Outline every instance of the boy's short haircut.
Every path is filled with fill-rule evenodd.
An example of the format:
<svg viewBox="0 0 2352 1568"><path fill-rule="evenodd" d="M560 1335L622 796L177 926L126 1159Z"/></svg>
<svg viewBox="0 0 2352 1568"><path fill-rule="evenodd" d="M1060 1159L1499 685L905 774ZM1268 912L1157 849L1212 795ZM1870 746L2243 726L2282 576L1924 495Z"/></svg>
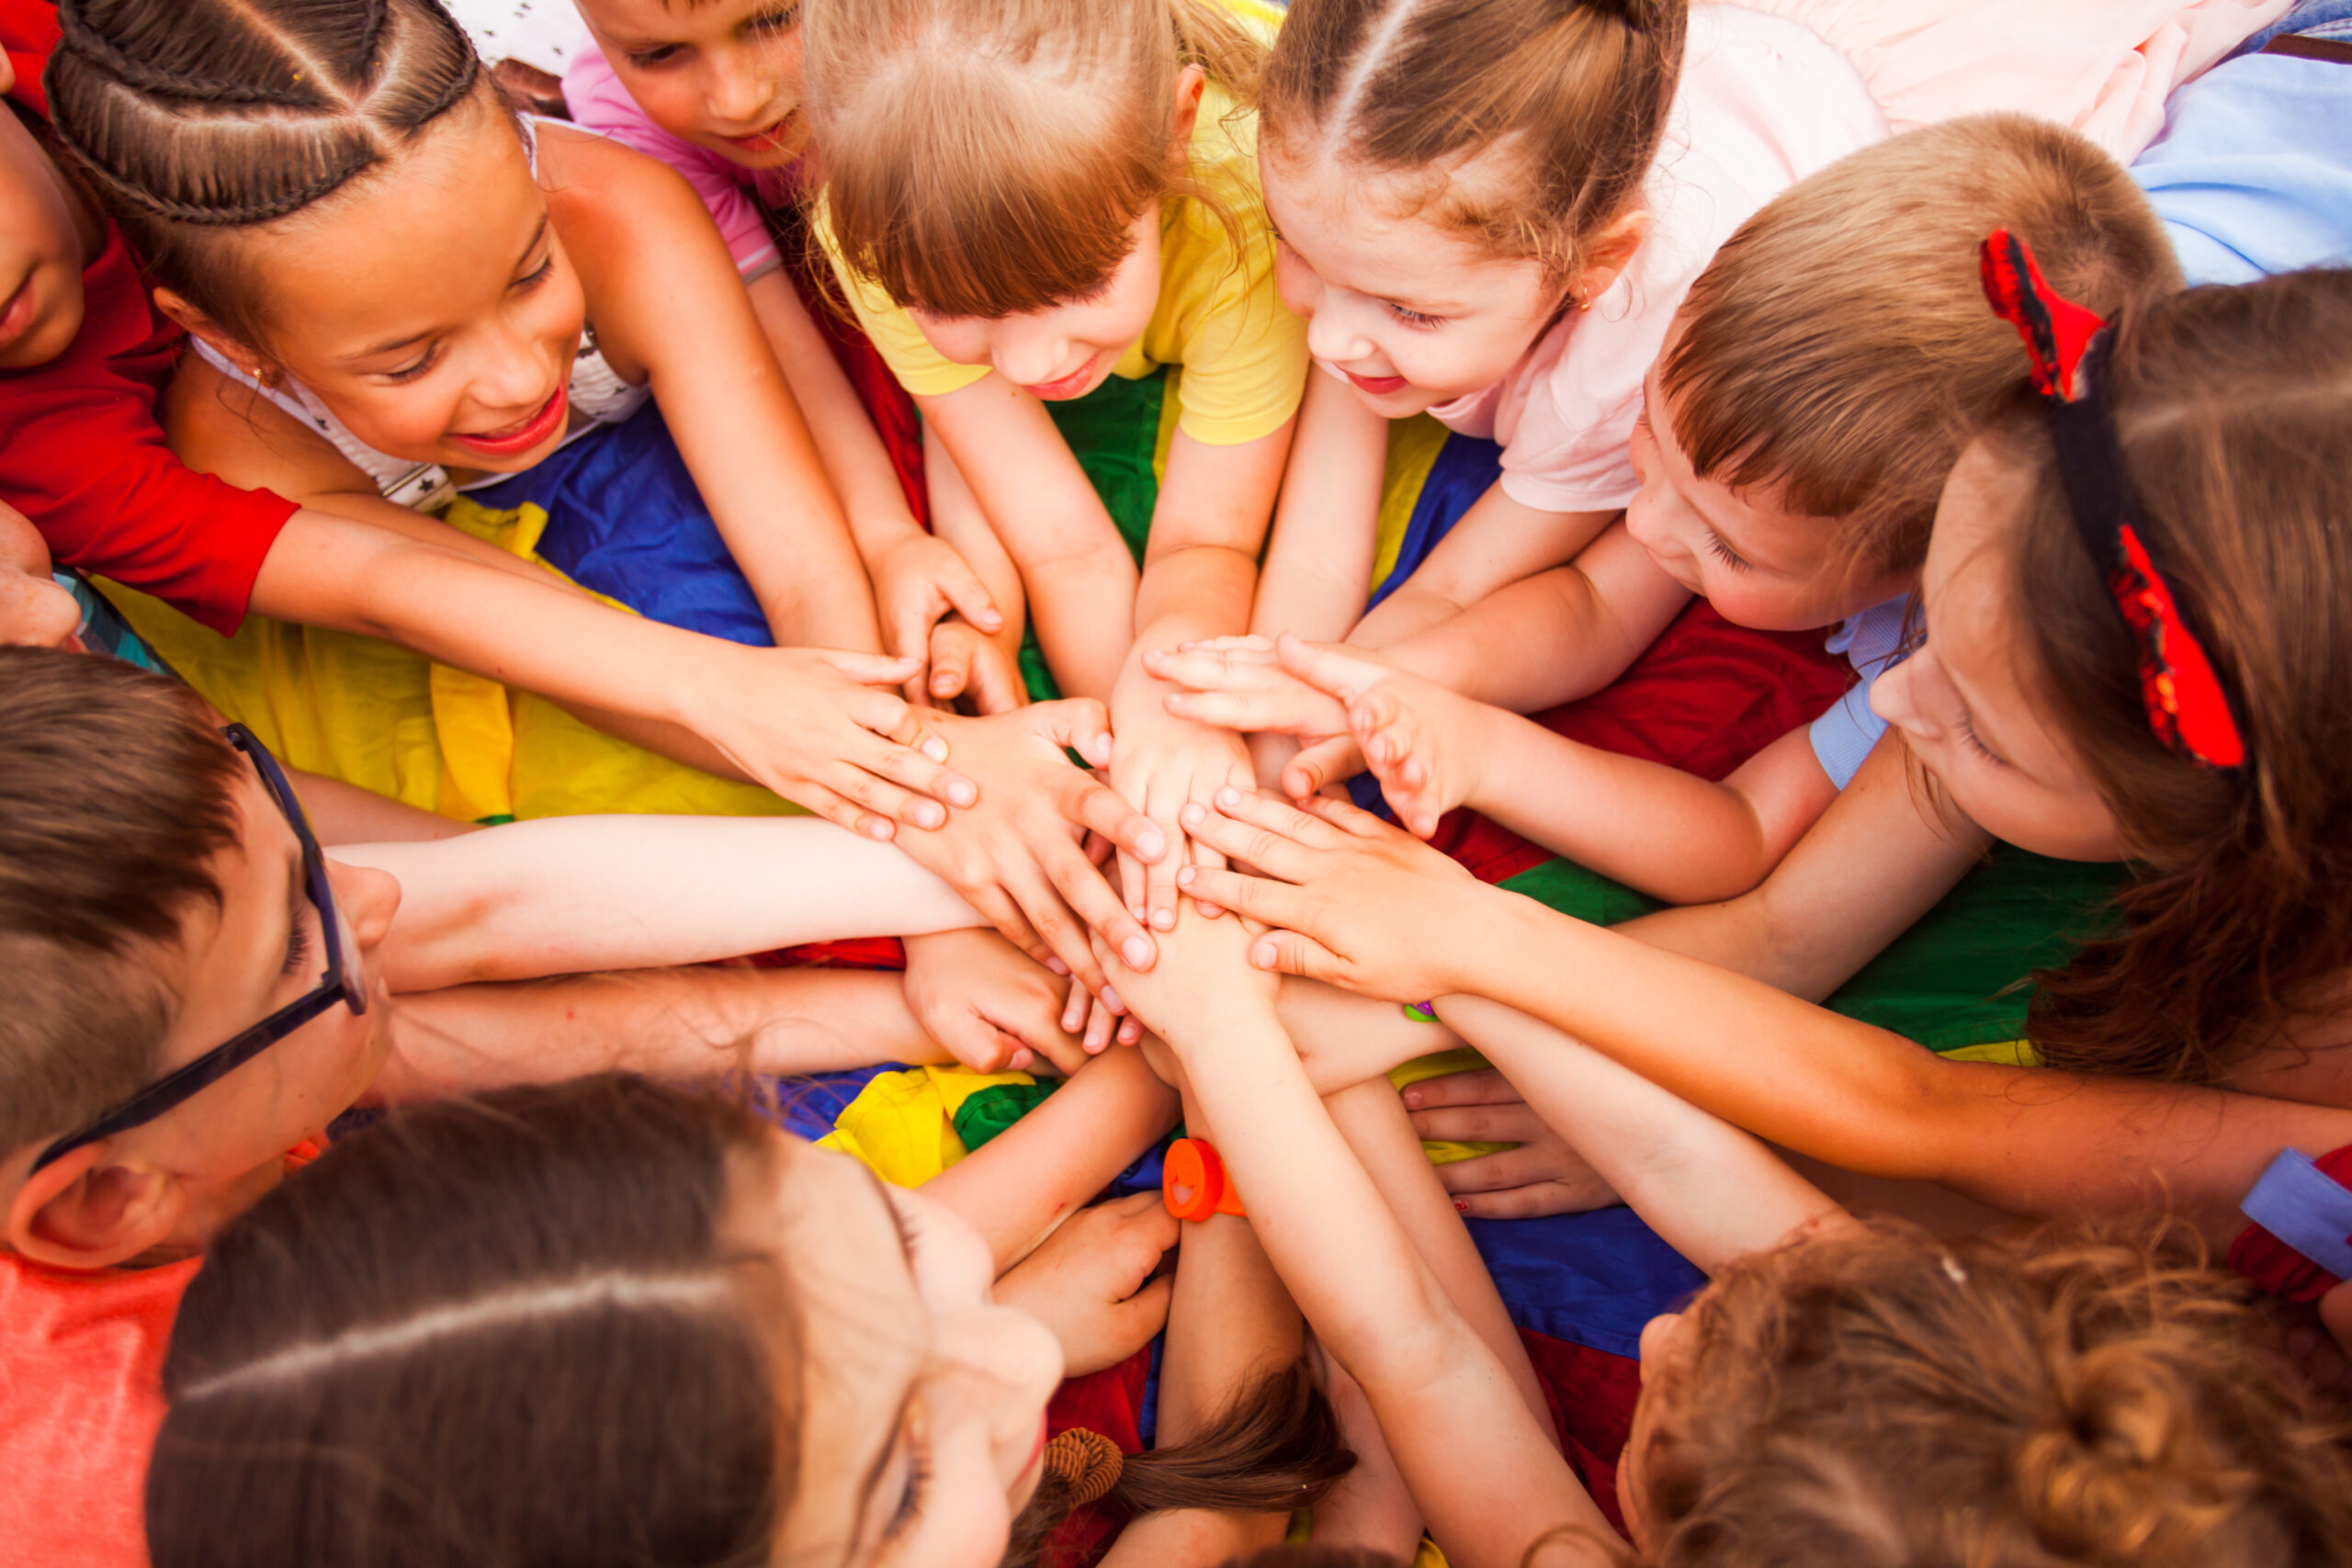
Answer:
<svg viewBox="0 0 2352 1568"><path fill-rule="evenodd" d="M0 727L7 754L0 773L0 974L7 977L7 1000L0 1009L0 1159L81 1123L157 1077L159 1050L178 1002L154 965L156 952L175 943L190 906L221 897L209 860L239 840L239 820L232 788L243 763L196 695L177 682L102 656L0 647Z"/></svg>
<svg viewBox="0 0 2352 1568"><path fill-rule="evenodd" d="M1851 154L1792 186L1750 218L1718 252L1680 308L1678 336L1659 369L1676 438L1701 478L1738 489L1778 484L1785 508L1841 522L1843 555L1859 572L1915 571L1922 564L1941 487L1965 443L2028 370L2014 329L1993 314L1979 286L1979 243L1999 226L2026 239L2055 289L2107 316L2181 288L2181 273L2158 215L2125 168L2085 138L2050 121L2007 114L1966 118L1901 134Z"/></svg>

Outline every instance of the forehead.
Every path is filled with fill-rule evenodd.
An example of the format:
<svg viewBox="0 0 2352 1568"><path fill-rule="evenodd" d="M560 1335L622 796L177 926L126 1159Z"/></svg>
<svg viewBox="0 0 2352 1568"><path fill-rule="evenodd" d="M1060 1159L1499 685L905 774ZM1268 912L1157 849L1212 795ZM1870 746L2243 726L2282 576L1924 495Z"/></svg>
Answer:
<svg viewBox="0 0 2352 1568"><path fill-rule="evenodd" d="M301 897L300 844L254 769L247 763L233 776L232 793L238 817L238 840L214 855L209 864L220 892L219 903L193 899L180 919L180 942L164 961L179 969L181 1004L165 1049L174 1066L255 1022L266 1011L266 996L279 976L294 901Z"/></svg>
<svg viewBox="0 0 2352 1568"><path fill-rule="evenodd" d="M635 41L719 36L732 31L741 21L752 17L791 8L796 0L575 0L583 18L597 32Z"/></svg>
<svg viewBox="0 0 2352 1568"><path fill-rule="evenodd" d="M1317 151L1278 150L1270 143L1263 149L1265 201L1275 226L1329 280L1363 293L1404 299L1453 291L1492 294L1499 284L1522 280L1531 288L1541 288L1541 268L1534 261L1495 258L1464 234L1426 217L1428 184L1420 177L1344 164Z"/></svg>
<svg viewBox="0 0 2352 1568"><path fill-rule="evenodd" d="M503 111L478 99L427 126L413 144L322 204L252 236L244 243L277 336L335 355L416 332L447 329L502 298L547 210L520 141Z"/></svg>

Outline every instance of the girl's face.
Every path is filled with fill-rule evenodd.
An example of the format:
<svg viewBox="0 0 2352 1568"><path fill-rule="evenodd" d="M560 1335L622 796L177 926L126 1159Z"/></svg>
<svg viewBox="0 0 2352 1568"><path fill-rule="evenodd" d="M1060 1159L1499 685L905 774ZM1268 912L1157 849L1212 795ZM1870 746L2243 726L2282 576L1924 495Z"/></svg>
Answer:
<svg viewBox="0 0 2352 1568"><path fill-rule="evenodd" d="M1897 729L1958 807L1987 832L2037 853L2063 860L2104 861L2122 858L2125 849L2115 820L2064 737L2049 723L2021 679L2002 536L2027 503L2026 477L1980 440L1964 452L1943 492L1922 579L1928 640L1916 653L1881 676L1872 691L1872 709Z"/></svg>
<svg viewBox="0 0 2352 1568"><path fill-rule="evenodd" d="M777 1154L730 1222L744 1247L765 1247L789 1260L803 1381L799 1423L804 1437L797 1491L779 1531L778 1560L936 1568L992 1568L1004 1554L1012 1521L1037 1486L1046 1438L1045 1408L1063 1371L1058 1341L1032 1317L991 1303L992 1260L985 1242L962 1220L915 1191L885 1188L856 1161L777 1134Z"/></svg>
<svg viewBox="0 0 2352 1568"><path fill-rule="evenodd" d="M583 18L620 83L661 129L749 168L777 167L791 163L800 152L798 117L801 74L799 0L710 0L681 6L671 0L576 0Z"/></svg>
<svg viewBox="0 0 2352 1568"><path fill-rule="evenodd" d="M308 386L362 443L397 457L467 469L519 472L550 454L567 431L567 383L585 319L584 298L510 119L485 97L443 117L401 161L321 206L243 240L244 259L269 319L266 350L232 342L164 290L157 298L237 364L265 378L280 373Z"/></svg>
<svg viewBox="0 0 2352 1568"><path fill-rule="evenodd" d="M1343 375L1370 409L1390 419L1403 418L1500 382L1555 318L1567 291L1532 260L1496 259L1461 235L1418 216L1396 217L1414 206L1396 176L1342 167L1322 152L1279 156L1261 142L1261 167L1266 204L1277 238L1276 282L1284 303L1308 323L1307 344L1316 358Z"/></svg>
<svg viewBox="0 0 2352 1568"><path fill-rule="evenodd" d="M83 317L82 271L89 256L96 226L83 223L55 167L12 112L0 107L0 372L43 365L63 352L79 332ZM16 80L13 67L0 54L0 95L13 89Z"/></svg>
<svg viewBox="0 0 2352 1568"><path fill-rule="evenodd" d="M1047 401L1080 398L1101 385L1146 330L1158 307L1161 280L1159 204L1154 202L1130 226L1130 249L1111 276L1094 294L1038 310L999 318L950 317L910 307L910 314L934 350L955 363L988 366L1004 379Z"/></svg>
<svg viewBox="0 0 2352 1568"><path fill-rule="evenodd" d="M1837 522L1790 510L1780 503L1777 485L1737 490L1699 477L1673 435L1670 413L1655 365L1645 380L1644 408L1628 446L1642 488L1626 510L1626 529L1663 571L1736 624L1764 630L1799 630L1830 625L1902 592L1909 585L1902 574L1887 573L1861 580L1846 570L1836 551Z"/></svg>

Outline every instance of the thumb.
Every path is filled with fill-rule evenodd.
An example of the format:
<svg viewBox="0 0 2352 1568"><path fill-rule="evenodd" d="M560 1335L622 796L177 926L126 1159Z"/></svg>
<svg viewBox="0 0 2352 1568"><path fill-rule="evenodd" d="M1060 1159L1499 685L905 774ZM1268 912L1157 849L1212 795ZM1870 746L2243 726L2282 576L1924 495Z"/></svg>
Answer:
<svg viewBox="0 0 2352 1568"><path fill-rule="evenodd" d="M1310 643L1287 632L1276 640L1276 653L1284 670L1344 702L1352 702L1390 672L1385 665L1354 657L1327 646Z"/></svg>
<svg viewBox="0 0 2352 1568"><path fill-rule="evenodd" d="M936 586L954 608L980 630L992 634L1003 629L1004 621L985 584L960 554L955 554L936 581Z"/></svg>
<svg viewBox="0 0 2352 1568"><path fill-rule="evenodd" d="M1305 801L1329 785L1340 783L1363 770L1360 750L1352 735L1340 735L1321 739L1297 752L1283 768L1282 782L1284 792L1296 801Z"/></svg>
<svg viewBox="0 0 2352 1568"><path fill-rule="evenodd" d="M1253 967L1343 984L1342 976L1350 972L1350 966L1317 942L1297 931L1271 929L1251 942L1249 959Z"/></svg>
<svg viewBox="0 0 2352 1568"><path fill-rule="evenodd" d="M1167 1320L1173 1285L1173 1275L1164 1275L1151 1280L1140 1290L1112 1306L1112 1315L1122 1338L1132 1342L1138 1347L1159 1332Z"/></svg>
<svg viewBox="0 0 2352 1568"><path fill-rule="evenodd" d="M1094 699L1069 698L1032 705L1028 710L1040 733L1057 745L1076 751L1097 767L1107 766L1111 759L1113 744L1107 710L1102 703Z"/></svg>
<svg viewBox="0 0 2352 1568"><path fill-rule="evenodd" d="M897 686L914 677L921 671L922 660L910 656L895 656L840 649L817 649L819 658L836 671L852 680L867 684Z"/></svg>

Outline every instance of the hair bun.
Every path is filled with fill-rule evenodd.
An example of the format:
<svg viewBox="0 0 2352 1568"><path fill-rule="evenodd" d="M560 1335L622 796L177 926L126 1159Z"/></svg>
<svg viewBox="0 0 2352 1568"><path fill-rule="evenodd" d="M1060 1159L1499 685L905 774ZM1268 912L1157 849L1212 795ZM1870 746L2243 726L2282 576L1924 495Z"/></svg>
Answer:
<svg viewBox="0 0 2352 1568"><path fill-rule="evenodd" d="M2068 1377L2061 1376L2056 1406L2025 1440L2017 1459L2018 1495L2040 1532L2053 1541L2078 1543L2132 1539L2158 1528L2159 1521L2189 1503L2191 1466L2178 1451L2185 1392L2148 1364L2101 1366L2096 1353Z"/></svg>

